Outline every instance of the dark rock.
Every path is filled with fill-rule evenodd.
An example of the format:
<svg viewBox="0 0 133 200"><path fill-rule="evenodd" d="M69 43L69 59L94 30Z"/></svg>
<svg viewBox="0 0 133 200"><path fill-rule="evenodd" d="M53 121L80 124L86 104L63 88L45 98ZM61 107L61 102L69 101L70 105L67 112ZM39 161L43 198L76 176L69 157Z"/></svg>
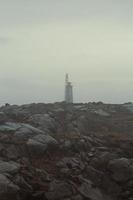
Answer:
<svg viewBox="0 0 133 200"><path fill-rule="evenodd" d="M103 188L101 189L107 193L105 194L108 194L114 198L117 198L121 192L122 190L121 186L118 184L113 180L112 179L109 175L105 174L104 174L102 178L100 188Z"/></svg>
<svg viewBox="0 0 133 200"><path fill-rule="evenodd" d="M129 159L125 158L121 158L119 159L115 159L110 161L108 167L109 171L110 170L112 178L116 181L121 182L125 182L132 178L133 176L133 169L131 165L131 161Z"/></svg>
<svg viewBox="0 0 133 200"><path fill-rule="evenodd" d="M83 197L81 195L77 195L75 196L74 196L70 199L73 200L83 200Z"/></svg>
<svg viewBox="0 0 133 200"><path fill-rule="evenodd" d="M97 170L90 166L87 166L85 170L85 174L88 179L89 179L94 183L96 184L94 185L100 186L102 182L102 177L103 179L104 173L102 172Z"/></svg>
<svg viewBox="0 0 133 200"><path fill-rule="evenodd" d="M51 183L49 192L46 193L46 196L48 200L62 200L64 198L71 197L73 194L73 190L72 186L67 183L63 182L59 182L55 181Z"/></svg>
<svg viewBox="0 0 133 200"><path fill-rule="evenodd" d="M32 192L33 189L32 186L27 183L23 177L18 175L19 176L16 176L14 180L15 184L21 188L21 190L24 190L26 192Z"/></svg>
<svg viewBox="0 0 133 200"><path fill-rule="evenodd" d="M38 169L36 169L36 176L39 176L40 177L42 181L49 182L51 181L50 175L44 170Z"/></svg>
<svg viewBox="0 0 133 200"><path fill-rule="evenodd" d="M108 105L101 103L95 103L68 105L64 103L46 104L32 104L20 106L14 106L8 105L0 108L0 196L0 200L45 200L83 200L87 199L92 200L125 200L132 199L133 195L133 161L132 157L133 147L133 138L132 134L133 128L132 121L133 115L121 105Z"/></svg>
<svg viewBox="0 0 133 200"><path fill-rule="evenodd" d="M7 158L10 160L17 160L20 156L18 150L18 149L15 145L11 144L12 145L7 145L9 146L5 149L6 153L5 157L6 155L6 159Z"/></svg>
<svg viewBox="0 0 133 200"><path fill-rule="evenodd" d="M19 192L20 188L12 182L5 176L1 174L0 175L0 199L3 200L10 200L8 199L18 200Z"/></svg>
<svg viewBox="0 0 133 200"><path fill-rule="evenodd" d="M99 169L103 171L106 170L107 167L110 160L117 158L118 158L118 155L113 153L107 152L108 151L104 152L100 152L97 154L95 154L94 158L91 160L90 165L92 165L94 168Z"/></svg>
<svg viewBox="0 0 133 200"><path fill-rule="evenodd" d="M101 189L99 189L92 184L92 182L86 179L82 179L82 183L80 187L79 186L78 190L83 197L91 200L110 200L112 199L108 196L104 194L99 190Z"/></svg>
<svg viewBox="0 0 133 200"><path fill-rule="evenodd" d="M7 117L4 112L0 112L0 124L3 124L7 121Z"/></svg>

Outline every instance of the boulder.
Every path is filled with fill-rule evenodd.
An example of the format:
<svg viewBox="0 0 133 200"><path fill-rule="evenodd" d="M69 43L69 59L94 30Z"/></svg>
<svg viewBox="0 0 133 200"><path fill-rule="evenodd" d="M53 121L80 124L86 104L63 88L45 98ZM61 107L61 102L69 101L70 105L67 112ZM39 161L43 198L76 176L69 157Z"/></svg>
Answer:
<svg viewBox="0 0 133 200"><path fill-rule="evenodd" d="M104 173L98 170L97 170L91 166L87 166L85 172L87 178L89 179L98 186L100 186L102 181L102 179L104 175Z"/></svg>
<svg viewBox="0 0 133 200"><path fill-rule="evenodd" d="M95 187L92 182L86 179L82 179L81 182L82 182L80 186L79 185L78 190L82 196L86 199L93 200L111 200L111 198L105 194L103 194L99 188Z"/></svg>
<svg viewBox="0 0 133 200"><path fill-rule="evenodd" d="M118 158L120 159L115 159L110 161L108 165L108 169L110 170L112 178L116 181L121 182L125 182L132 178L133 176L133 166L131 165L131 161L129 159L125 158Z"/></svg>
<svg viewBox="0 0 133 200"><path fill-rule="evenodd" d="M20 165L18 163L10 161L11 162L6 162L1 160L0 163L0 174L9 173L10 174L14 174L18 173L19 169L20 169Z"/></svg>
<svg viewBox="0 0 133 200"><path fill-rule="evenodd" d="M47 149L51 150L50 149L57 147L58 143L54 138L49 135L44 135L40 134L32 138L27 141L27 145L31 153L33 153L33 152L38 154L39 153L44 153Z"/></svg>
<svg viewBox="0 0 133 200"><path fill-rule="evenodd" d="M112 179L108 174L104 174L101 181L101 184L98 186L104 190L102 191L107 191L105 192L114 198L117 199L117 198L120 194L122 190L121 186L113 180Z"/></svg>
<svg viewBox="0 0 133 200"><path fill-rule="evenodd" d="M42 153L49 148L49 150L53 148L58 144L56 140L52 137L44 132L28 124L22 123L18 123L8 122L3 125L0 125L0 132L1 130L0 139L0 144L2 144L0 151L0 155L5 158L16 160L21 157L28 155L29 157L29 153L31 152L33 156L35 152L36 153ZM30 150L30 152L29 152L28 150Z"/></svg>
<svg viewBox="0 0 133 200"><path fill-rule="evenodd" d="M21 128L21 124L19 123L7 122L3 125L0 125L0 131L2 132L6 132L6 133L10 132L14 132L18 129Z"/></svg>
<svg viewBox="0 0 133 200"><path fill-rule="evenodd" d="M38 129L28 124L21 123L20 126L21 124L20 128L19 128L15 131L14 138L16 138L16 141L20 141L23 140L21 141L25 140L24 141L28 140L28 139L33 137L34 136L38 135L39 134L45 134L45 132Z"/></svg>
<svg viewBox="0 0 133 200"><path fill-rule="evenodd" d="M53 181L50 185L50 190L45 194L47 199L50 200L60 200L64 199L68 197L71 197L73 193L73 189L72 186L67 183L59 181Z"/></svg>
<svg viewBox="0 0 133 200"><path fill-rule="evenodd" d="M97 187L99 187L105 191L106 191L107 194L117 196L119 193L120 195L121 189L121 187L114 181L108 176L109 175L104 173L104 172L97 170L90 166L87 166L86 169L86 173L85 173L87 178L91 180Z"/></svg>
<svg viewBox="0 0 133 200"><path fill-rule="evenodd" d="M18 134L24 134L31 135L35 134L33 135L38 134L43 134L44 132L28 124L22 123L8 122L4 123L6 124L0 125L0 131L3 132L8 133L12 132Z"/></svg>
<svg viewBox="0 0 133 200"><path fill-rule="evenodd" d="M107 151L103 152L98 152L91 161L90 164L91 165L96 169L100 169L101 171L106 170L107 167L109 162L110 161L114 159L118 158L118 155L114 153L111 153Z"/></svg>
<svg viewBox="0 0 133 200"><path fill-rule="evenodd" d="M27 191L28 194L29 193L33 190L32 186L28 184L24 178L25 177L23 177L19 175L17 175L14 180L15 184L20 187L21 190L25 190L25 195Z"/></svg>
<svg viewBox="0 0 133 200"><path fill-rule="evenodd" d="M46 131L50 131L55 132L56 126L56 124L54 118L50 117L50 115L48 114L36 114L32 115L30 118L29 116L28 122L32 124L37 127L38 127L42 130Z"/></svg>
<svg viewBox="0 0 133 200"><path fill-rule="evenodd" d="M20 188L8 179L5 175L1 174L0 175L0 199L3 200L10 200L8 199L18 200L18 193L20 189Z"/></svg>
<svg viewBox="0 0 133 200"><path fill-rule="evenodd" d="M4 124L6 122L7 118L4 112L0 112L0 124Z"/></svg>
<svg viewBox="0 0 133 200"><path fill-rule="evenodd" d="M10 144L5 146L8 146L4 148L6 149L5 150L6 154L5 152L5 157L9 159L7 160L17 160L20 156L19 152L20 153L18 150L19 150L19 147L14 145L15 144Z"/></svg>

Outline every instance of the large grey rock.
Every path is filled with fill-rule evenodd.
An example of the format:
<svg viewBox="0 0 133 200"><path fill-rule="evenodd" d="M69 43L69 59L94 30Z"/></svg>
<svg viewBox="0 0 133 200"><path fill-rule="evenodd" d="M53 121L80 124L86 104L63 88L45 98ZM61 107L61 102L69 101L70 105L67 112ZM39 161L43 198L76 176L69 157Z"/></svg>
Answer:
<svg viewBox="0 0 133 200"><path fill-rule="evenodd" d="M35 140L41 143L49 145L47 144L50 144L57 145L57 141L52 137L49 135L44 135L40 134L32 138Z"/></svg>
<svg viewBox="0 0 133 200"><path fill-rule="evenodd" d="M39 133L37 134L42 133L44 132L28 124L23 123L19 124L21 125L21 128L17 131L21 130L23 132L27 132L24 130L28 129L26 130L29 131L30 134L30 131L34 133Z"/></svg>
<svg viewBox="0 0 133 200"><path fill-rule="evenodd" d="M0 131L2 134L0 136L0 141L3 143L8 144L12 144L10 143L15 144L22 143L24 144L28 139L33 137L34 136L41 134L45 134L44 131L42 131L28 124L22 123L16 123L10 122L6 122L4 125L0 125Z"/></svg>
<svg viewBox="0 0 133 200"><path fill-rule="evenodd" d="M106 117L110 116L110 114L105 111L101 109L97 109L99 110L95 110L94 113L98 114L98 115Z"/></svg>
<svg viewBox="0 0 133 200"><path fill-rule="evenodd" d="M0 125L0 131L3 132L7 132L5 133L10 132L15 132L17 134L26 134L24 133L29 134L35 133L33 134L38 134L42 133L43 135L43 131L40 130L28 124L22 123L6 122L4 125Z"/></svg>
<svg viewBox="0 0 133 200"><path fill-rule="evenodd" d="M14 136L15 138L16 136L16 140L21 140L19 141L24 140L28 140L28 139L33 137L34 136L40 134L45 134L44 131L42 131L28 124L21 123L20 125L22 126L16 130Z"/></svg>
<svg viewBox="0 0 133 200"><path fill-rule="evenodd" d="M48 147L52 147L55 145L57 145L57 141L53 138L45 133L45 132L38 129L28 124L22 123L16 123L8 122L3 125L0 125L0 129L1 133L0 138L0 143L2 143L3 144L0 154L2 157L14 160L23 156L29 156L29 153L27 148L27 144L32 153L33 156L35 154L33 153L39 152L41 153L45 151Z"/></svg>
<svg viewBox="0 0 133 200"><path fill-rule="evenodd" d="M21 124L19 123L6 122L4 125L0 125L0 131L3 132L7 132L5 133L10 132L14 132L18 129L21 128Z"/></svg>
<svg viewBox="0 0 133 200"><path fill-rule="evenodd" d="M18 197L19 187L10 181L7 177L2 174L0 174L0 199L3 200L7 200L11 199L18 200Z"/></svg>
<svg viewBox="0 0 133 200"><path fill-rule="evenodd" d="M37 153L37 155L41 154L45 152L47 148L47 145L45 145L39 142L34 140L35 139L29 139L27 143L28 149L30 153L31 156L35 156Z"/></svg>
<svg viewBox="0 0 133 200"><path fill-rule="evenodd" d="M45 152L48 148L52 148L56 146L57 146L58 142L52 137L49 135L44 135L40 134L28 140L27 144L30 151L30 152L39 153L39 152L41 153Z"/></svg>
<svg viewBox="0 0 133 200"><path fill-rule="evenodd" d="M20 169L20 165L19 164L15 162L11 162L10 160L10 162L0 161L0 174L9 173L10 174L14 174L18 173L19 169Z"/></svg>
<svg viewBox="0 0 133 200"><path fill-rule="evenodd" d="M56 124L54 119L49 116L51 115L47 114L34 114L36 115L32 115L28 120L28 122L29 122L34 125L45 131L52 130L50 131L55 131L56 127Z"/></svg>

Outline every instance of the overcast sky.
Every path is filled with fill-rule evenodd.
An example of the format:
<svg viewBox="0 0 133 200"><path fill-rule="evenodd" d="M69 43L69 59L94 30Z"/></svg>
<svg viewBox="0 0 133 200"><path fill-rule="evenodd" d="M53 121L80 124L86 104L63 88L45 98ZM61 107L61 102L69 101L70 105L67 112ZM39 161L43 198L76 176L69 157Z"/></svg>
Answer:
<svg viewBox="0 0 133 200"><path fill-rule="evenodd" d="M33 102L49 102L62 101L64 97L64 79L65 73L69 73L74 86L74 98L75 102L103 101L103 102L118 103L133 101L133 0L0 0L0 104L6 103L17 104L21 104Z"/></svg>

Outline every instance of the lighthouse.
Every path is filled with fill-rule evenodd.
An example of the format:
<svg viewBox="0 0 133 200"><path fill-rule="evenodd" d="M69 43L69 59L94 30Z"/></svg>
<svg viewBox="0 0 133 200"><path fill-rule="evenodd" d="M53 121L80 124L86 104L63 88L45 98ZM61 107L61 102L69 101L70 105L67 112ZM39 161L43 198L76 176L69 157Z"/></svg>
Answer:
<svg viewBox="0 0 133 200"><path fill-rule="evenodd" d="M66 74L65 81L65 102L68 103L73 103L73 88L72 84L69 80L69 76L70 75Z"/></svg>

